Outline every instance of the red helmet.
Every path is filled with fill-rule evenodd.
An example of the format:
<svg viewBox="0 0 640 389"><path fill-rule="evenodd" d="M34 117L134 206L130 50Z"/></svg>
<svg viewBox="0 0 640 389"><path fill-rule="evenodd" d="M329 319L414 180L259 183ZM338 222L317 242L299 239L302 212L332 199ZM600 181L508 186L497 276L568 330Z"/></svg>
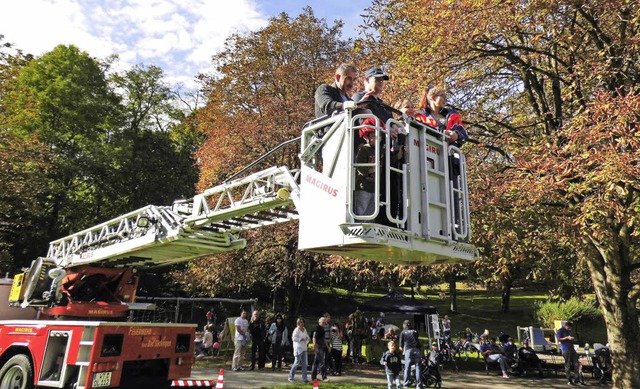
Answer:
<svg viewBox="0 0 640 389"><path fill-rule="evenodd" d="M359 131L360 137L364 137L366 134L373 133L376 131L374 127L370 127L366 126L368 127L363 127L359 129ZM362 121L363 126L364 125L374 125L375 127L376 120L373 118L367 118Z"/></svg>
<svg viewBox="0 0 640 389"><path fill-rule="evenodd" d="M363 127L359 129L359 130L360 137L364 137L367 134L371 133L375 133L375 129L371 127Z"/></svg>

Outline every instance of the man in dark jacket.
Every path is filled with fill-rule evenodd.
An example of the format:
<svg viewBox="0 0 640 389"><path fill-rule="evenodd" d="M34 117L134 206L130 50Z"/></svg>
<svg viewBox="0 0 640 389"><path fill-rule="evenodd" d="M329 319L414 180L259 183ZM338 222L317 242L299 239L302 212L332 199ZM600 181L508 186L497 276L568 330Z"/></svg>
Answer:
<svg viewBox="0 0 640 389"><path fill-rule="evenodd" d="M350 97L352 92L354 81L356 77L357 69L352 65L343 63L336 69L335 76L335 82L331 85L327 84L323 84L318 87L315 93L315 113L317 118L327 115L331 116L336 112L344 111L344 102L351 101Z"/></svg>
<svg viewBox="0 0 640 389"><path fill-rule="evenodd" d="M318 87L315 93L315 110L316 118L330 117L347 109L355 109L355 104L349 96L351 95L355 78L358 70L353 65L342 63L336 70L333 85L323 84ZM323 137L331 126L326 126L316 131L316 136ZM317 170L321 171L322 161L321 151L318 151L318 157L315 162Z"/></svg>
<svg viewBox="0 0 640 389"><path fill-rule="evenodd" d="M265 365L265 359L264 338L266 334L266 330L265 325L260 316L260 311L254 310L249 326L249 332L251 336L252 343L251 350L251 363L250 370L254 370L257 360L258 369L263 369Z"/></svg>
<svg viewBox="0 0 640 389"><path fill-rule="evenodd" d="M420 362L421 356L419 340L417 331L411 328L411 323L409 320L405 320L403 324L403 330L399 338L400 349L401 349L404 355L404 370L403 383L405 388L409 387L409 376L410 378L411 365L415 365L416 383L416 388L422 388Z"/></svg>
<svg viewBox="0 0 640 389"><path fill-rule="evenodd" d="M321 317L318 322L318 325L312 333L312 340L314 348L315 356L312 368L312 381L317 378L319 372L323 381L327 379L327 367L325 364L326 358L326 354L329 348L325 339L325 332L324 327L326 323L326 317Z"/></svg>
<svg viewBox="0 0 640 389"><path fill-rule="evenodd" d="M364 109L369 109L379 120L383 128L386 128L387 120L394 118L392 112L383 105L383 101L381 97L384 87L385 81L389 81L389 76L380 67L372 67L367 70L365 74L364 90L353 95L351 99ZM401 168L397 153L405 145L406 135L400 134L398 128L392 125L391 132L391 145L385 145L385 136L380 136L379 142L382 148L390 147L392 158L391 162L393 167ZM399 202L402 197L401 191L402 185L396 172L391 172L391 179L390 183L391 189L391 202L392 216L398 217ZM380 201L387 204L386 193L386 173L381 168L380 183ZM382 206L375 221L380 224L394 226L387 218L386 206ZM364 142L360 139L354 139L354 146L358 149L360 144ZM381 167L386 163L384 159L386 154L382 152L380 158Z"/></svg>
<svg viewBox="0 0 640 389"><path fill-rule="evenodd" d="M372 67L365 72L365 89L351 96L352 100L358 103L371 102L365 106L370 109L373 114L379 118L382 123L386 124L387 120L393 117L393 114L385 107L377 103L383 103L381 96L384 86L384 82L389 80L389 75L381 69L377 67Z"/></svg>
<svg viewBox="0 0 640 389"><path fill-rule="evenodd" d="M569 386L570 385L579 385L579 380L578 369L579 363L578 356L573 343L575 339L572 335L571 331L572 327L572 322L566 322L563 327L562 327L557 331L556 336L557 341L560 342L560 346L565 363L565 371ZM572 378L572 370L575 375L575 383Z"/></svg>

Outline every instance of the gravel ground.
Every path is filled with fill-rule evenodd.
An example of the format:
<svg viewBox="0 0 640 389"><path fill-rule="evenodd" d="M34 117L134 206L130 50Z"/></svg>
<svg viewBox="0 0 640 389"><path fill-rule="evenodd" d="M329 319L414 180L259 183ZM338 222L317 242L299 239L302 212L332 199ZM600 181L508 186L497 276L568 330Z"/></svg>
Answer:
<svg viewBox="0 0 640 389"><path fill-rule="evenodd" d="M556 374L552 372L547 373L543 379L536 376L520 377L514 376L510 379L504 379L496 372L491 371L488 375L483 371L462 371L456 372L450 371L443 371L443 387L450 388L568 388L563 372ZM274 370L268 368L264 370L244 371L234 372L229 368L224 368L224 389L245 389L268 388L287 384L288 369ZM386 388L386 379L383 370L374 365L348 365L343 376L329 376L329 383L350 383L364 385L380 389ZM194 367L191 379L200 379L217 380L220 367ZM587 374L587 387L600 388L610 388L612 385L601 385ZM302 383L299 370L295 377L297 383ZM322 388L324 382L320 381L318 387ZM309 388L314 387L309 382Z"/></svg>

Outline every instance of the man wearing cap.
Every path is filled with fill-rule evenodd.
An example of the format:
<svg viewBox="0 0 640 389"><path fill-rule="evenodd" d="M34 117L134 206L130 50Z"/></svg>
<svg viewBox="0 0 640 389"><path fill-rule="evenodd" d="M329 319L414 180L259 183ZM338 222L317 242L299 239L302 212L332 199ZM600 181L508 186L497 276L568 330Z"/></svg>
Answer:
<svg viewBox="0 0 640 389"><path fill-rule="evenodd" d="M351 99L357 103L363 103L368 101L373 103L367 104L367 108L369 108L373 114L379 118L382 123L386 123L387 120L393 117L392 113L383 106L376 103L383 103L381 96L384 86L384 82L389 80L389 75L381 69L377 67L373 67L366 70L365 77L364 90L353 95Z"/></svg>
<svg viewBox="0 0 640 389"><path fill-rule="evenodd" d="M388 74L378 67L372 67L367 70L365 74L364 90L353 95L352 98L360 107L367 108L380 120L382 128L386 128L386 122L394 116L383 104L381 96L385 82L389 80ZM390 147L392 151L392 165L396 158L396 154L400 148L398 142L404 144L404 135L399 137L397 128L391 128L391 134L392 138ZM392 204L391 209L396 210L398 201L397 191L400 186L396 175L392 172L390 184L392 188L391 193ZM386 204L386 174L381 169L380 184L380 200ZM380 224L393 226L386 217L386 206L382 206L375 221ZM387 147L385 143L385 137L380 136L379 142L382 148ZM380 161L381 167L385 165L384 157L386 153L382 152L380 156ZM354 144L356 150L363 141L356 137ZM362 124L373 124L375 119L365 119ZM392 216L397 217L396 212L392 212Z"/></svg>
<svg viewBox="0 0 640 389"><path fill-rule="evenodd" d="M573 342L575 338L571 335L572 323L570 322L566 322L563 327L558 330L556 334L556 338L560 344L561 349L565 364L565 371L568 382L568 385L576 385L580 384L578 377L578 356L575 350ZM575 372L575 381L572 379L571 372L572 368Z"/></svg>
<svg viewBox="0 0 640 389"><path fill-rule="evenodd" d="M393 117L392 113L383 106L377 103L383 103L383 102L380 96L383 90L385 81L389 80L389 76L381 69L377 67L372 67L365 72L364 90L355 94L350 98L361 106L366 102L371 102L365 106L370 110L372 114L376 116L384 126L387 120ZM355 139L355 151L359 147L359 143L365 143L359 139ZM364 123L366 123L371 119L367 119Z"/></svg>
<svg viewBox="0 0 640 389"><path fill-rule="evenodd" d="M432 368L432 374L436 379L439 384L442 380L439 366L441 361L441 353L438 347L438 343L434 341L431 345L431 350L429 354L429 364Z"/></svg>
<svg viewBox="0 0 640 389"><path fill-rule="evenodd" d="M400 350L402 350L404 357L404 367L403 384L404 388L409 388L409 382L411 369L411 365L415 365L416 383L416 388L422 388L420 362L421 356L418 332L411 328L411 323L409 320L405 320L403 324L403 330L399 337L399 342Z"/></svg>

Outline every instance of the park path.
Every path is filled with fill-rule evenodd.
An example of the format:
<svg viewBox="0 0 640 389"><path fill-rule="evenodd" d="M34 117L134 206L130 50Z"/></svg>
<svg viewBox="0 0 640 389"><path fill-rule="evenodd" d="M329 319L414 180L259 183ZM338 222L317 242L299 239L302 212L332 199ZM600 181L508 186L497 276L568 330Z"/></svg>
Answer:
<svg viewBox="0 0 640 389"><path fill-rule="evenodd" d="M484 372L472 371L461 371L457 373L450 371L443 371L444 388L498 389L505 388L517 389L522 388L568 388L567 384L562 374L555 376L552 372L549 376L542 378L534 377L505 379L493 372L488 375ZM273 371L268 368L261 371L244 371L234 372L229 368L224 368L224 389L248 389L269 388L280 385L286 385L288 372L286 369ZM386 388L386 379L383 371L375 366L365 366L354 371L347 371L341 376L329 376L330 383L350 383L364 385L368 385L372 388L381 389ZM194 367L191 379L200 379L217 380L220 368L212 368ZM590 377L587 382L587 387L600 388L610 388L611 385L601 385ZM299 370L296 375L296 383L301 383ZM323 388L323 382L319 381L319 389ZM312 388L311 382L308 387Z"/></svg>

